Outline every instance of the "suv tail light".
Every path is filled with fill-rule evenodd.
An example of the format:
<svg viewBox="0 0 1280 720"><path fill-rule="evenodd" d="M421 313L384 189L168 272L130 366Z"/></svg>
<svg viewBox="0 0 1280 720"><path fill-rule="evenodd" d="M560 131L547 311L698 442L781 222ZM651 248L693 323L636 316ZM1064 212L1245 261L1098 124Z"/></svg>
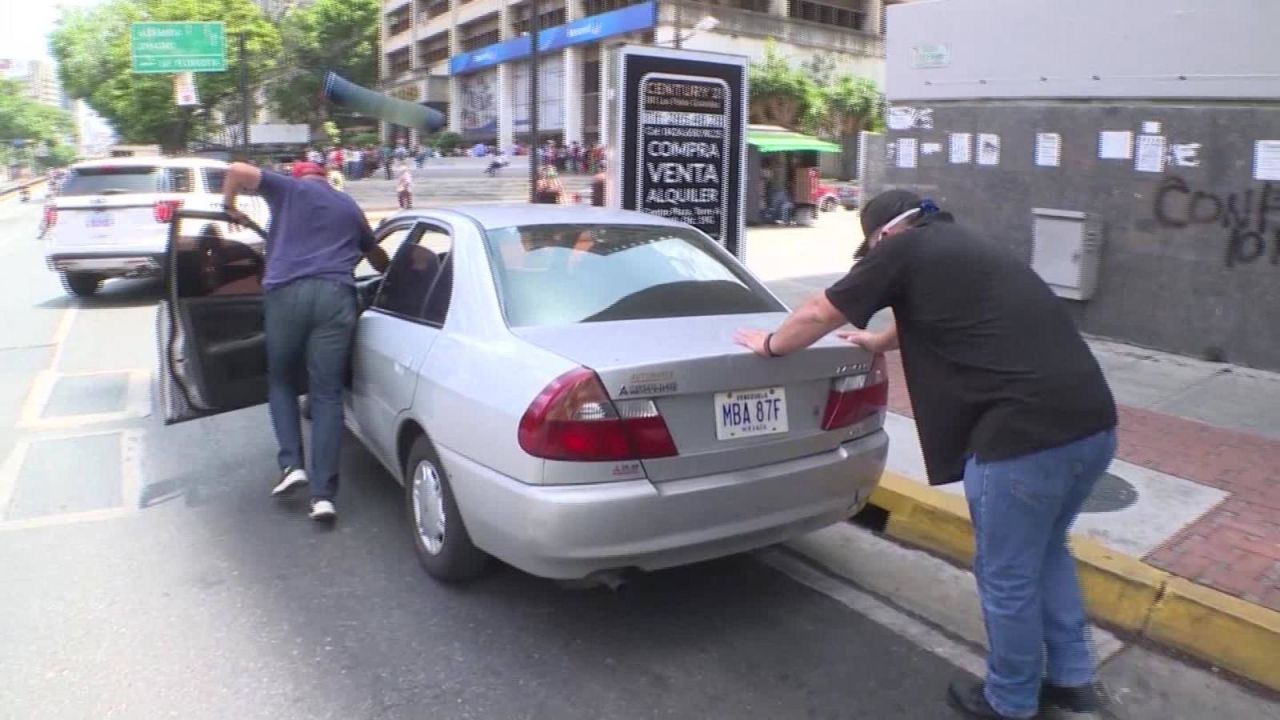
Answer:
<svg viewBox="0 0 1280 720"><path fill-rule="evenodd" d="M153 216L157 223L168 223L172 221L177 210L182 207L183 200L158 200L153 207Z"/></svg>
<svg viewBox="0 0 1280 720"><path fill-rule="evenodd" d="M588 368L578 368L557 378L536 397L522 418L518 430L519 444L528 454L545 459L573 461L602 461L631 460L675 456L677 450L663 418L651 400L623 400L616 403L610 399L596 374Z"/></svg>
<svg viewBox="0 0 1280 720"><path fill-rule="evenodd" d="M51 228L56 225L58 218L58 212L56 207L52 206L46 206L44 210L44 217L46 228Z"/></svg>
<svg viewBox="0 0 1280 720"><path fill-rule="evenodd" d="M833 380L822 422L822 429L831 430L848 427L884 411L887 405L888 393L888 379L884 356L878 353L874 358L870 369L866 374L843 376Z"/></svg>

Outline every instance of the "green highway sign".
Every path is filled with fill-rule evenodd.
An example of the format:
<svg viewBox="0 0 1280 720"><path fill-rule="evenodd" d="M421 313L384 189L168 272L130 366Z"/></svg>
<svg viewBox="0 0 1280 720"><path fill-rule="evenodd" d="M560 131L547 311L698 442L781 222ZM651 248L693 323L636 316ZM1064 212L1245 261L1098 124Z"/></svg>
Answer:
<svg viewBox="0 0 1280 720"><path fill-rule="evenodd" d="M226 36L224 22L138 22L132 24L131 33L132 71L138 73L217 72L226 70Z"/></svg>

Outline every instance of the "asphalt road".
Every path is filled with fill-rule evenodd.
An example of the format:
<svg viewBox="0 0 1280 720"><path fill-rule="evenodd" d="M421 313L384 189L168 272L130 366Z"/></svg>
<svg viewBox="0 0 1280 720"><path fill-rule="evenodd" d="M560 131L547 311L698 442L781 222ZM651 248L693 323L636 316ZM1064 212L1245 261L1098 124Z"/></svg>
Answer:
<svg viewBox="0 0 1280 720"><path fill-rule="evenodd" d="M501 567L464 589L435 584L415 565L397 484L352 440L344 455L340 522L330 531L307 521L302 503L274 503L267 494L275 473L273 441L264 408L165 428L152 411L153 323L158 283L116 281L92 301L69 301L43 263L34 233L40 207L0 202L0 264L9 271L0 298L0 718L548 718L761 718L947 718L941 693L957 668L890 629L748 555L636 578L619 590L572 590Z"/></svg>

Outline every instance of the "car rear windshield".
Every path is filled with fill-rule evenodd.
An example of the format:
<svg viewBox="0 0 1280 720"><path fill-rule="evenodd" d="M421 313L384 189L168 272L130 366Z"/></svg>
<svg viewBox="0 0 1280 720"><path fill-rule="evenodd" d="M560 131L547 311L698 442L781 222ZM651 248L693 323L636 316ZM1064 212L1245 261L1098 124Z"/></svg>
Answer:
<svg viewBox="0 0 1280 720"><path fill-rule="evenodd" d="M691 229L638 225L608 225L567 224L511 227L487 231L487 242L508 324L514 327L558 325L587 322L770 312L786 310L762 286L737 265L730 263L709 238Z"/></svg>
<svg viewBox="0 0 1280 720"><path fill-rule="evenodd" d="M154 166L133 166L81 168L72 170L59 194L65 196L101 195L191 191L189 180L184 181L189 175L189 171L175 175Z"/></svg>

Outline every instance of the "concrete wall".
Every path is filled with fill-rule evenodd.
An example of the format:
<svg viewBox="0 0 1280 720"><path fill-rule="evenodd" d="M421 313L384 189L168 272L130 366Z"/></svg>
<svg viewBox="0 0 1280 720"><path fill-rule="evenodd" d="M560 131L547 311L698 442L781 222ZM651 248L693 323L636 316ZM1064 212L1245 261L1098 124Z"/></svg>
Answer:
<svg viewBox="0 0 1280 720"><path fill-rule="evenodd" d="M1069 98L1203 98L1280 97L1280 54L1275 53L1275 28L1280 27L1280 2L1271 0L966 0L939 0L896 5L887 8L886 87L889 98L919 100L1034 97Z"/></svg>
<svg viewBox="0 0 1280 720"><path fill-rule="evenodd" d="M910 126L889 130L882 143L869 142L868 193L901 186L932 196L966 223L1030 259L1033 207L1086 212L1103 224L1103 243L1098 290L1089 301L1066 301L1084 332L1162 349L1270 369L1280 369L1280 183L1254 179L1256 140L1280 140L1280 102L1174 102L978 101L896 103L898 120L910 119ZM1099 131L1145 131L1167 143L1160 173L1137 170L1134 159L1100 159ZM948 151L950 133L990 133L1000 137L999 165L952 162ZM941 153L918 156L918 168L899 168L896 151L902 138L941 145ZM1058 133L1061 137L1061 167L1036 166L1036 133Z"/></svg>

